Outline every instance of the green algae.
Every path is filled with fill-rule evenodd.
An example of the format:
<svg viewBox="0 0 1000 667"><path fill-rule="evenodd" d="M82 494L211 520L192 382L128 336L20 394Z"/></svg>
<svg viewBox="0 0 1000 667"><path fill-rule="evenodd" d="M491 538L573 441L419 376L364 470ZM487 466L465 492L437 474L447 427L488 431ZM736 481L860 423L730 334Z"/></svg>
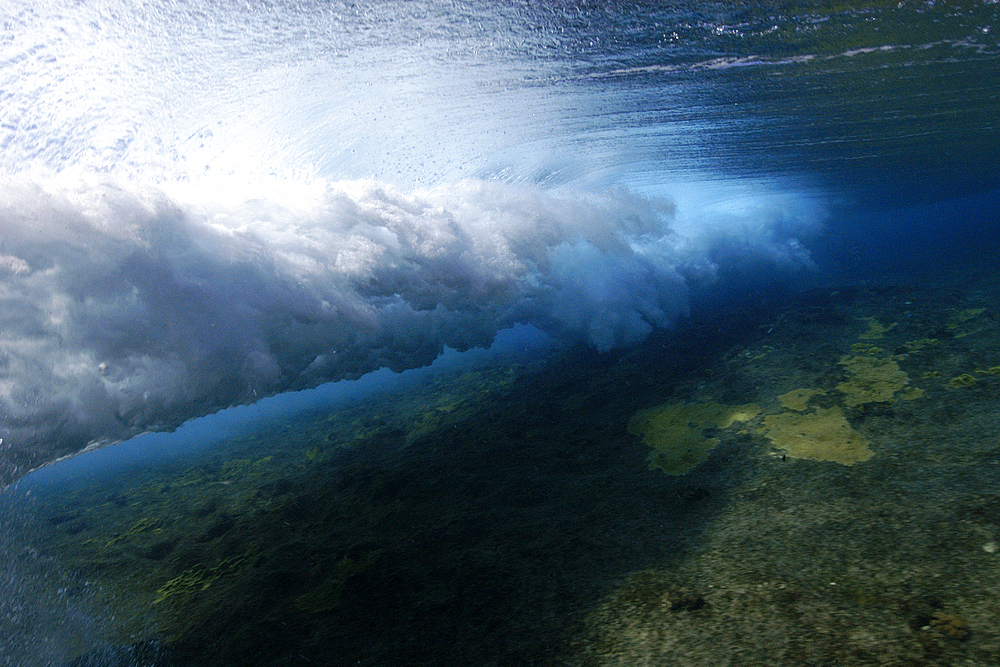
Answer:
<svg viewBox="0 0 1000 667"><path fill-rule="evenodd" d="M806 413L788 412L766 416L760 430L778 449L795 458L834 462L844 465L850 465L870 459L874 453L868 446L868 441L848 424L840 407L822 408Z"/></svg>
<svg viewBox="0 0 1000 667"><path fill-rule="evenodd" d="M978 383L978 379L970 374L966 373L952 378L948 383L952 388L958 389L970 387Z"/></svg>
<svg viewBox="0 0 1000 667"><path fill-rule="evenodd" d="M105 545L106 548L113 546L134 536L149 532L158 532L162 531L162 521L154 517L143 517L138 520L129 530L108 540Z"/></svg>
<svg viewBox="0 0 1000 667"><path fill-rule="evenodd" d="M845 395L844 406L855 407L869 403L892 401L897 392L908 384L908 377L895 360L871 355L859 355L855 356L843 356L838 363L848 371L848 379L835 387Z"/></svg>
<svg viewBox="0 0 1000 667"><path fill-rule="evenodd" d="M778 397L779 402L787 409L798 411L803 411L807 409L807 405L810 399L815 396L824 396L828 393L824 390L812 388L802 388L792 390Z"/></svg>
<svg viewBox="0 0 1000 667"><path fill-rule="evenodd" d="M924 338L920 339L914 340L904 342L904 346L910 351L913 352L923 350L930 347L936 347L940 345L940 340L936 338Z"/></svg>
<svg viewBox="0 0 1000 667"><path fill-rule="evenodd" d="M201 564L193 566L167 582L157 590L157 594L152 603L157 604L172 598L186 598L198 592L206 590L217 580L221 577L235 573L245 566L249 556L245 554L237 557L224 559L214 566L209 568Z"/></svg>
<svg viewBox="0 0 1000 667"><path fill-rule="evenodd" d="M254 460L243 458L235 458L223 462L220 476L224 480L232 480L237 478L244 479L254 479L264 476L272 464L273 456L267 456Z"/></svg>
<svg viewBox="0 0 1000 667"><path fill-rule="evenodd" d="M969 325L980 317L985 312L985 308L980 307L978 308L971 308L952 311L947 327L953 334L955 338L960 338L979 333L985 330L985 326L980 326L973 328L969 328Z"/></svg>
<svg viewBox="0 0 1000 667"><path fill-rule="evenodd" d="M648 457L650 468L661 470L669 475L679 475L684 474L706 459L710 451L720 442L719 438L705 435L706 431L714 431L726 429L736 422L745 422L754 418L761 411L756 404L730 406L709 402L696 404L674 404L664 405L637 412L631 419L628 426L629 432L642 438L643 442L652 447L654 451Z"/></svg>

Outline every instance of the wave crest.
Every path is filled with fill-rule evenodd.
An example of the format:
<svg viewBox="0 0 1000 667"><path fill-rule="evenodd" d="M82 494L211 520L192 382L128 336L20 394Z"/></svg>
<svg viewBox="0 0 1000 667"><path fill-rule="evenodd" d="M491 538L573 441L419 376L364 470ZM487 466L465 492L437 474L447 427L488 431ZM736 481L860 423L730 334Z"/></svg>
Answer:
<svg viewBox="0 0 1000 667"><path fill-rule="evenodd" d="M459 350L488 345L500 329L527 322L561 339L585 341L602 351L642 341L653 329L667 327L688 311L688 274L705 275L712 248L733 243L721 229L704 238L682 237L670 228L676 212L672 203L614 188L599 192L552 192L535 186L473 181L407 194L373 181L299 185L294 191L256 192L254 197L207 197L192 190L123 189L106 183L57 188L10 182L3 187L0 259L0 405L7 480L23 469L96 442L121 439L145 430L172 428L187 419L272 394L359 376L382 367L400 370L429 364L446 346ZM797 247L797 240L766 234L752 241L773 256Z"/></svg>

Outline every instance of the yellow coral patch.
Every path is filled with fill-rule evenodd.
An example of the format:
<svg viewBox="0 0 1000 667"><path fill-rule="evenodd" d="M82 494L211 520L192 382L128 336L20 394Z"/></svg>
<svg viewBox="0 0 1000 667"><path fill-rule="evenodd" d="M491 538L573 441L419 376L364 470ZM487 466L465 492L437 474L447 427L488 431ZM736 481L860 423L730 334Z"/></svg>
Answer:
<svg viewBox="0 0 1000 667"><path fill-rule="evenodd" d="M893 399L894 394L908 383L908 377L894 360L867 355L841 357L839 364L845 367L849 374L849 379L837 385L837 389L846 395L844 402L845 406L852 407L873 402L887 402Z"/></svg>
<svg viewBox="0 0 1000 667"><path fill-rule="evenodd" d="M834 462L848 465L871 458L873 453L864 437L851 428L838 406L806 413L784 412L780 414L766 416L761 432L771 440L775 447L782 450L790 457Z"/></svg>
<svg viewBox="0 0 1000 667"><path fill-rule="evenodd" d="M759 407L755 404L731 406L710 402L701 404L680 404L664 405L640 411L633 416L628 425L629 432L642 438L643 442L652 447L654 451L649 456L650 468L658 468L671 475L682 475L707 458L709 451L718 444L720 440L705 432L728 428L735 422L745 422L759 414Z"/></svg>
<svg viewBox="0 0 1000 667"><path fill-rule="evenodd" d="M778 396L778 399L785 408L798 411L805 411L810 397L818 395L826 395L826 391L819 389L799 388Z"/></svg>

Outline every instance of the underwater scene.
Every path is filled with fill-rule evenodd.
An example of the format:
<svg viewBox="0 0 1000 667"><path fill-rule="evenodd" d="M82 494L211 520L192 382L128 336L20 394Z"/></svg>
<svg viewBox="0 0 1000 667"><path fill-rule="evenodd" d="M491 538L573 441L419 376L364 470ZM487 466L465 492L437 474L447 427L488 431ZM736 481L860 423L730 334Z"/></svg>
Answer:
<svg viewBox="0 0 1000 667"><path fill-rule="evenodd" d="M191 0L0 0L0 632L0 665L32 667L194 667L214 665L935 666L1000 665L1000 4L995 0L698 2Z"/></svg>

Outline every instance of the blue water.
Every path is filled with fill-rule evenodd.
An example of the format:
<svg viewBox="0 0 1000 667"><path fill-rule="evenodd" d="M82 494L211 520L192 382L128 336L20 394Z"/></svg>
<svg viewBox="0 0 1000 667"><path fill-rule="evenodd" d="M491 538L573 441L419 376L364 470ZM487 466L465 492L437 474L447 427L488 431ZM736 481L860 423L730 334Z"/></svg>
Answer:
<svg viewBox="0 0 1000 667"><path fill-rule="evenodd" d="M59 486L68 482L91 479L98 483L109 476L123 475L145 466L180 460L205 451L226 438L248 434L272 424L318 410L335 410L349 403L363 401L377 402L392 400L392 396L427 382L442 373L494 363L513 363L543 355L553 347L553 340L534 327L519 325L500 332L488 349L479 348L462 353L447 349L428 366L395 373L385 368L367 374L356 380L342 380L325 384L313 389L286 393L261 399L253 404L229 408L213 414L187 421L174 431L147 433L109 447L95 448L38 469L19 481L18 491Z"/></svg>
<svg viewBox="0 0 1000 667"><path fill-rule="evenodd" d="M828 12L795 6L757 10L628 4L586 9L565 5L351 5L295 3L236 11L224 3L148 5L138 12L110 1L68 6L56 2L10 6L5 12L2 107L4 388L2 400L6 479L84 446L165 428L228 406L388 367L397 371L430 363L442 350L486 346L497 332L520 322L605 350L629 345L689 314L691 291L740 292L749 273L776 272L791 280L845 269L826 243L872 246L866 210L888 222L877 232L934 265L937 249L908 233L912 209L980 196L986 211L955 206L960 225L996 221L996 48L994 4L877 6ZM882 272L900 258L870 257L851 272Z"/></svg>
<svg viewBox="0 0 1000 667"><path fill-rule="evenodd" d="M993 1L857 3L829 8L808 3L524 3L154 2L0 1L0 479L6 484L59 457L140 436L98 458L81 455L73 465L81 476L98 462L177 454L226 434L409 377L404 373L535 330L551 340L606 352L630 347L693 316L743 307L765 295L812 285L867 283L904 275L924 277L994 258L1000 229L1000 6Z"/></svg>

